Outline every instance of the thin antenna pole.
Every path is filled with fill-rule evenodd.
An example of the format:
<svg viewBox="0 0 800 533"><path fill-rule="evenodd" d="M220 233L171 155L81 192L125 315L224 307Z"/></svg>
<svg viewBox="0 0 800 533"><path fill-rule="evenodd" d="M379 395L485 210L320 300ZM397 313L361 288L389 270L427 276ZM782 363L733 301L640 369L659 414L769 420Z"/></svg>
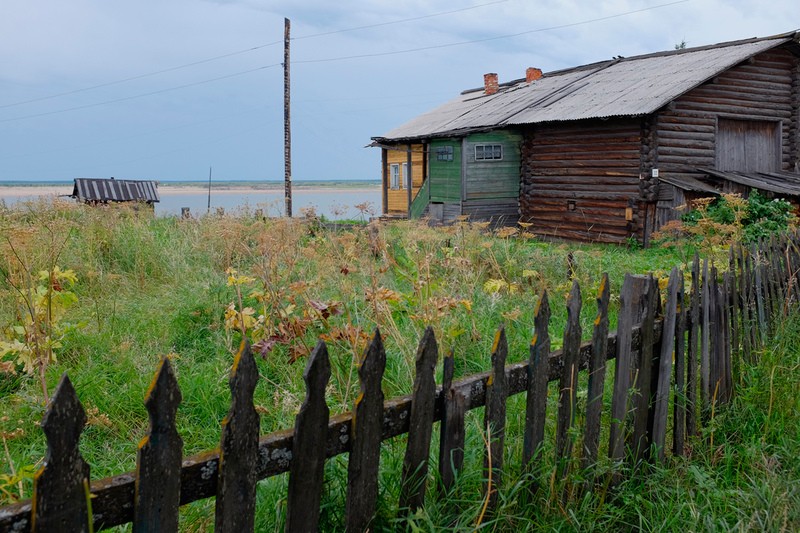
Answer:
<svg viewBox="0 0 800 533"><path fill-rule="evenodd" d="M211 197L211 184L212 168L210 165L209 169L208 190L208 198L207 209L207 213L210 213Z"/></svg>
<svg viewBox="0 0 800 533"><path fill-rule="evenodd" d="M284 50L284 147L285 171L285 216L292 217L292 201L291 178L291 140L290 117L290 20L285 17Z"/></svg>

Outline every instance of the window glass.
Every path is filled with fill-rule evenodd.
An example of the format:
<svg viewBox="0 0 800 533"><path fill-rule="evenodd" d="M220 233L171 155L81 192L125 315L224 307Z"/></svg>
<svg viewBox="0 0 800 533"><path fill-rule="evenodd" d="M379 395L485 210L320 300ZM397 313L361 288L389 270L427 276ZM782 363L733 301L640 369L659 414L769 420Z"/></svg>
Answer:
<svg viewBox="0 0 800 533"><path fill-rule="evenodd" d="M475 161L496 160L502 160L502 144L480 144L475 146Z"/></svg>

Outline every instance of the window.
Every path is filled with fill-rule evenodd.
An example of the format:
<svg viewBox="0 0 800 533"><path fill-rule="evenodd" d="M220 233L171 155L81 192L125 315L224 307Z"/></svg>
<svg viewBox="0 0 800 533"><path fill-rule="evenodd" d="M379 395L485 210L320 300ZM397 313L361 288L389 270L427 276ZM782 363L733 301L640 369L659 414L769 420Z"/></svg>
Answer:
<svg viewBox="0 0 800 533"><path fill-rule="evenodd" d="M402 166L402 174L401 178L400 187L402 189L406 189L407 187L407 181L409 177L408 171L408 167L407 163L403 163Z"/></svg>
<svg viewBox="0 0 800 533"><path fill-rule="evenodd" d="M400 175L399 164L390 164L390 189L400 189Z"/></svg>
<svg viewBox="0 0 800 533"><path fill-rule="evenodd" d="M502 145L498 144L479 144L475 146L475 161L498 160L502 160Z"/></svg>
<svg viewBox="0 0 800 533"><path fill-rule="evenodd" d="M454 153L453 146L445 146L437 147L436 152L437 161L453 161Z"/></svg>

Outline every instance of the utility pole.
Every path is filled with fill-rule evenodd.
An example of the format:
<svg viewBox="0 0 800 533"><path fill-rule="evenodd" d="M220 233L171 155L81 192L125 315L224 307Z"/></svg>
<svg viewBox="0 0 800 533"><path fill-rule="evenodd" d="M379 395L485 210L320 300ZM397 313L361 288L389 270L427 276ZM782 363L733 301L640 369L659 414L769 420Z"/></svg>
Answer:
<svg viewBox="0 0 800 533"><path fill-rule="evenodd" d="M292 217L292 201L291 178L291 139L290 116L290 20L285 17L284 48L284 143L285 177L285 217Z"/></svg>
<svg viewBox="0 0 800 533"><path fill-rule="evenodd" d="M210 165L209 169L208 188L208 198L207 209L207 213L210 213L211 199L211 184L212 172L212 168Z"/></svg>

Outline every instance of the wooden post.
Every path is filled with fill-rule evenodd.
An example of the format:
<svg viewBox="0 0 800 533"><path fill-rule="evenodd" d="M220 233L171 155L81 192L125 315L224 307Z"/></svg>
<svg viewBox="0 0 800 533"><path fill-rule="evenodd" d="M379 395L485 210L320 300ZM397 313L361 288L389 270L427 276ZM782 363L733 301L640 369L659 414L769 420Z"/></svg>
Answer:
<svg viewBox="0 0 800 533"><path fill-rule="evenodd" d="M443 367L443 381L442 390L444 405L444 412L440 426L440 437L439 470L444 493L448 492L455 481L456 473L462 469L464 454L464 430L465 400L464 395L453 387L454 361L452 349L450 353L444 360Z"/></svg>
<svg viewBox="0 0 800 533"><path fill-rule="evenodd" d="M371 342L362 358L358 369L360 388L360 393L356 400L351 425L351 449L348 464L348 481L346 503L346 531L352 533L366 531L376 509L378 490L378 472L380 456L380 446L383 423L383 403L384 397L381 387L381 383L385 368L386 357L380 331L376 328Z"/></svg>
<svg viewBox="0 0 800 533"><path fill-rule="evenodd" d="M559 407L557 419L556 438L556 456L558 477L562 479L567 476L572 453L572 442L569 433L575 422L575 408L577 400L578 358L582 333L580 324L581 294L577 280L573 280L572 286L567 305L567 322L564 334L562 351L563 355L563 369L559 387Z"/></svg>
<svg viewBox="0 0 800 533"><path fill-rule="evenodd" d="M413 187L413 179L412 175L413 173L412 169L413 165L412 148L412 144L409 143L407 146L407 162L406 164L407 176L403 176L403 180L406 182L407 188L407 198L408 214L408 218L411 218L411 208L413 199L413 195L412 191Z"/></svg>
<svg viewBox="0 0 800 533"><path fill-rule="evenodd" d="M253 404L253 396L258 379L258 371L247 340L243 340L235 357L229 379L232 398L230 410L222 423L215 517L215 532L248 532L254 530L256 484L257 479L255 465L258 459L258 444L260 428L260 418Z"/></svg>
<svg viewBox="0 0 800 533"><path fill-rule="evenodd" d="M701 404L701 416L704 422L708 421L706 417L709 413L710 397L710 331L714 326L711 321L711 304L710 299L711 295L709 274L708 269L708 260L704 259L703 263L701 295L701 312L702 316L701 321L702 328L700 358L700 382Z"/></svg>
<svg viewBox="0 0 800 533"><path fill-rule="evenodd" d="M291 218L292 216L292 196L291 173L291 131L290 108L290 20L285 17L284 42L284 59L283 63L284 69L284 140L285 186L285 216Z"/></svg>
<svg viewBox="0 0 800 533"><path fill-rule="evenodd" d="M686 394L687 409L686 414L686 423L687 433L692 436L697 434L696 416L697 412L697 384L700 311L700 265L699 254L695 252L691 274L692 279L689 315L689 344L687 357Z"/></svg>
<svg viewBox="0 0 800 533"><path fill-rule="evenodd" d="M547 292L543 291L540 296L534 312L534 335L530 345L530 351L528 364L526 368L527 374L527 390L525 426L523 444L523 466L529 471L533 471L532 461L537 460L544 438L549 372L550 337L548 332L550 316L550 311Z"/></svg>
<svg viewBox="0 0 800 533"><path fill-rule="evenodd" d="M152 531L177 532L180 501L180 483L183 442L176 429L176 413L182 398L174 372L168 359L164 357L161 362L154 378L149 388L145 403L150 419L150 426L148 434L139 444L137 457L133 531L139 533Z"/></svg>
<svg viewBox="0 0 800 533"><path fill-rule="evenodd" d="M434 414L434 406L436 387L434 373L438 355L438 348L432 327L427 326L419 345L416 356L416 371L414 380L407 446L403 464L399 505L401 512L407 509L411 514L424 504L430 447Z"/></svg>
<svg viewBox="0 0 800 533"><path fill-rule="evenodd" d="M495 334L491 356L492 368L486 387L486 402L484 424L487 444L484 456L484 498L488 498L487 508L491 513L496 506L497 498L497 489L500 485L500 479L503 467L503 455L505 431L507 388L506 384L505 365L508 349L504 328L501 326Z"/></svg>
<svg viewBox="0 0 800 533"><path fill-rule="evenodd" d="M674 370L675 380L675 395L673 417L673 454L677 456L683 455L685 446L687 405L686 353L686 332L689 315L685 306L683 272L680 272L680 281L677 285L676 301L678 313L675 334Z"/></svg>
<svg viewBox="0 0 800 533"><path fill-rule="evenodd" d="M637 372L632 387L633 426L632 443L634 461L638 462L646 459L652 440L652 415L651 407L654 393L653 378L657 373L657 361L659 354L654 354L654 332L655 316L660 303L660 296L657 282L650 274L646 279L646 287L643 297L643 314L641 322L641 347L639 353L639 364L635 366Z"/></svg>
<svg viewBox="0 0 800 533"><path fill-rule="evenodd" d="M306 386L306 397L295 419L294 440L292 450L292 460L288 487L286 531L317 531L319 526L320 505L324 480L325 446L319 445L326 440L328 428L329 412L325 397L326 387L331 374L331 368L325 343L320 340L310 356L303 375Z"/></svg>
<svg viewBox="0 0 800 533"><path fill-rule="evenodd" d="M591 468L596 461L601 427L601 416L603 404L603 395L606 371L606 357L609 325L608 306L610 297L608 275L603 273L597 299L597 314L594 324L594 330L592 340L592 355L589 366L586 424L584 440L584 468Z"/></svg>
<svg viewBox="0 0 800 533"><path fill-rule="evenodd" d="M390 186L388 172L389 167L388 164L388 152L386 148L382 146L381 150L382 194L381 198L382 200L382 214L388 214L388 191Z"/></svg>
<svg viewBox="0 0 800 533"><path fill-rule="evenodd" d="M676 326L678 318L677 314L680 304L678 297L678 285L683 283L682 276L676 267L671 272L668 285L662 334L661 350L659 360L657 389L655 395L653 433L653 443L655 444L658 461L663 461L665 454L665 444L671 380L672 376L672 363Z"/></svg>
<svg viewBox="0 0 800 533"><path fill-rule="evenodd" d="M43 465L35 475L31 510L32 518L31 531L36 532L59 531L86 532L90 530L88 507L89 498L87 493L89 489L90 467L81 456L78 444L81 433L86 423L85 412L69 379L65 373L62 377L48 404L41 426L47 440L47 450Z"/></svg>
<svg viewBox="0 0 800 533"><path fill-rule="evenodd" d="M631 404L630 391L632 383L633 356L632 347L632 334L633 328L641 319L643 312L644 296L650 284L650 277L626 274L620 295L620 307L616 343L615 378L611 410L611 423L609 443L609 456L612 460L621 461L624 457L624 448L628 411Z"/></svg>

